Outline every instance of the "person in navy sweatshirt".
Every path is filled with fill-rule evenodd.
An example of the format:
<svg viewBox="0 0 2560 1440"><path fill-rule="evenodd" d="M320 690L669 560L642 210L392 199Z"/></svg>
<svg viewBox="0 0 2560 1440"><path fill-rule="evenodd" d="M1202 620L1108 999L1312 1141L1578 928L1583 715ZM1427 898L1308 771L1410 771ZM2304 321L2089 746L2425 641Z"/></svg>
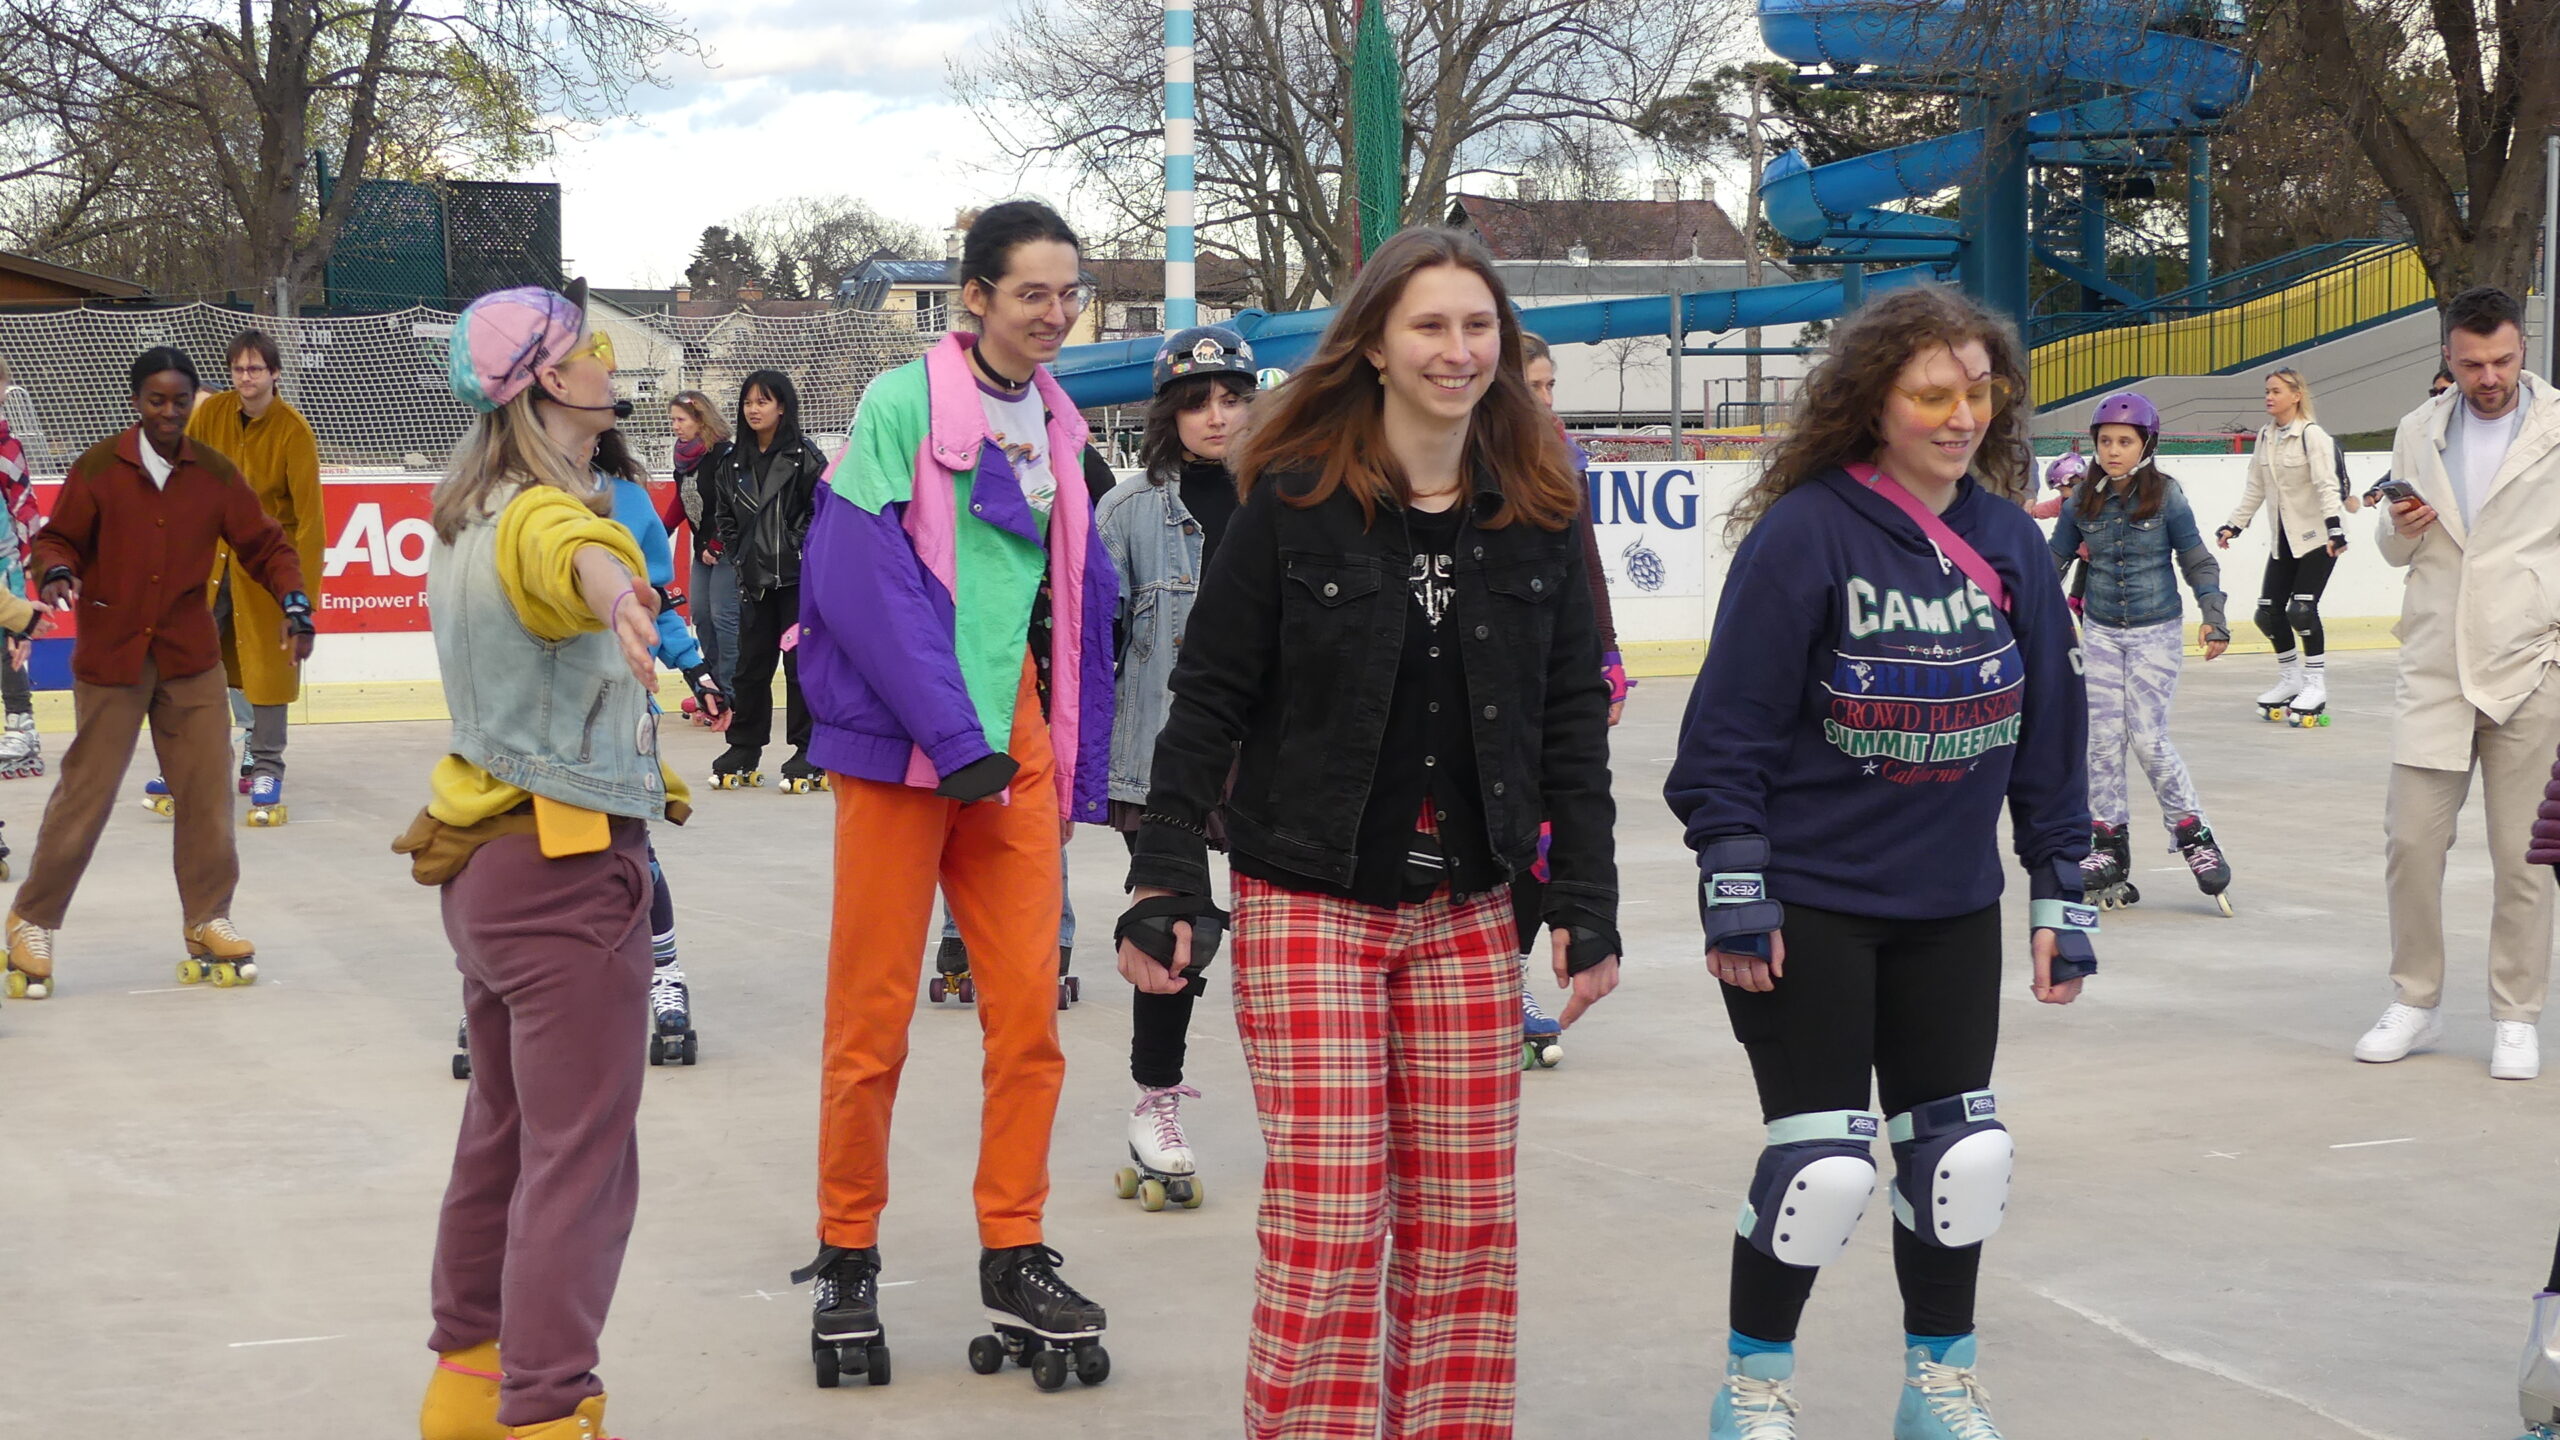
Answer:
<svg viewBox="0 0 2560 1440"><path fill-rule="evenodd" d="M1711 1414L1713 1440L1793 1436L1792 1340L1819 1267L1841 1255L1878 1184L1871 1142L1892 1142L1895 1265L1905 1305L1906 1370L1894 1440L1995 1436L1974 1373L1973 1309L1981 1243L2000 1225L2012 1153L1991 1090L2003 957L1998 821L2005 802L2030 888L2034 996L2070 1004L2095 966L2079 875L2090 832L2085 776L2086 701L2072 624L2041 530L2021 505L2025 381L2020 343L2009 324L1946 289L1923 285L1881 298L1844 322L1801 391L1796 420L1727 521L1737 547L1664 793L1699 857L1708 958L1753 1071L1768 1132L1733 1242L1728 1373Z"/></svg>

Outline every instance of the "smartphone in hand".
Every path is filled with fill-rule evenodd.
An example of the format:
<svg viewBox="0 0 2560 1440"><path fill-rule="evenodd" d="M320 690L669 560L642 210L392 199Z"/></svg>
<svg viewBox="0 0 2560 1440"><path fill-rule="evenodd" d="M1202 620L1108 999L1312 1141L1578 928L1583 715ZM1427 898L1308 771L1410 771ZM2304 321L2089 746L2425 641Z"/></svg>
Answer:
<svg viewBox="0 0 2560 1440"><path fill-rule="evenodd" d="M2418 501L2421 497L2410 483L2402 480L2386 477L2375 488L2373 493L2386 503L2393 504L2410 501Z"/></svg>

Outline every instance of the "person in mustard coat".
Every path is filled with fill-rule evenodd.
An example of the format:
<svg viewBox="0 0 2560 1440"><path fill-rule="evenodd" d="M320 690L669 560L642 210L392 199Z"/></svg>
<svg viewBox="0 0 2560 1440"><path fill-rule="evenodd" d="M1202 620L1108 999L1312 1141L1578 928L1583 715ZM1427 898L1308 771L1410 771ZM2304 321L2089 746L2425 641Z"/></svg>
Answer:
<svg viewBox="0 0 2560 1440"><path fill-rule="evenodd" d="M301 414L277 392L282 360L275 340L253 328L233 338L227 355L233 390L203 395L188 425L188 436L231 459L295 550L317 609L327 541L316 436ZM247 730L242 767L243 787L250 796L249 825L281 825L286 819L283 791L288 706L299 698L300 674L290 651L281 644L281 614L260 586L235 582L235 561L227 547L217 556L212 593L234 713ZM155 803L164 791L150 791Z"/></svg>

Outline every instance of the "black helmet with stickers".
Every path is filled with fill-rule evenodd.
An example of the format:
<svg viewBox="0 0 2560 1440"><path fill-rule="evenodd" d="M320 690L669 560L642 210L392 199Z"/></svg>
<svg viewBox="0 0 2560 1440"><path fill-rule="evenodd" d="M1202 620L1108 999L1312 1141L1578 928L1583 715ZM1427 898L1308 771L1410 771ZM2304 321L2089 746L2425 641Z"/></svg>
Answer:
<svg viewBox="0 0 2560 1440"><path fill-rule="evenodd" d="M1160 392L1177 380L1196 375L1232 374L1242 377L1250 388L1256 381L1257 368L1250 345L1237 330L1221 324L1191 327L1167 336L1153 363L1153 391Z"/></svg>

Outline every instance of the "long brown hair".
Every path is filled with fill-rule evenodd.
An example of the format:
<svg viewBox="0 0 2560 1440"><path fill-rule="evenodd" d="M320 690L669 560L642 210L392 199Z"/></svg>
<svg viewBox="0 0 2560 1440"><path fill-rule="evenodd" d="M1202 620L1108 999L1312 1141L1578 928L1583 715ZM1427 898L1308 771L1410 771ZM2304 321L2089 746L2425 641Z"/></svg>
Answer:
<svg viewBox="0 0 2560 1440"><path fill-rule="evenodd" d="M2080 493L2074 501L2080 519L2096 519L2103 507L2107 495L2120 483L2126 488L2133 506L2130 519L2147 521L2159 513L2165 502L2168 479L2156 466L2156 454L2146 454L2135 468L2120 482L2106 474L2103 467L2093 462L2080 483Z"/></svg>
<svg viewBox="0 0 2560 1440"><path fill-rule="evenodd" d="M1287 503L1309 509L1348 487L1372 524L1380 500L1410 506L1410 481L1385 442L1381 374L1364 353L1381 342L1391 313L1416 271L1451 265L1475 273L1490 290L1498 317L1501 355L1489 388L1471 416L1466 449L1467 466L1496 476L1503 502L1486 526L1497 529L1519 518L1552 532L1568 525L1582 504L1582 489L1571 474L1560 432L1524 382L1522 330L1488 252L1474 237L1441 227L1416 227L1394 236L1367 260L1325 333L1313 358L1261 402L1232 466L1247 498L1266 475L1293 470L1315 470L1318 479L1304 495L1287 496Z"/></svg>
<svg viewBox="0 0 2560 1440"><path fill-rule="evenodd" d="M730 439L730 430L724 418L719 414L709 397L701 391L689 389L678 393L669 402L672 406L684 410L697 426L698 439L706 448Z"/></svg>
<svg viewBox="0 0 2560 1440"><path fill-rule="evenodd" d="M1725 521L1728 541L1737 541L1785 494L1826 471L1870 459L1879 445L1878 427L1890 391L1906 363L1925 350L1980 341L1989 355L1992 375L2008 382L2013 401L1987 424L1972 470L1983 487L2015 502L2023 499L2031 480L2025 413L2030 405L2021 343L2013 326L1993 312L1941 285L1923 284L1897 290L1870 303L1842 321L1831 334L1828 355L1802 380L1791 425L1771 449L1759 480L1739 498Z"/></svg>

